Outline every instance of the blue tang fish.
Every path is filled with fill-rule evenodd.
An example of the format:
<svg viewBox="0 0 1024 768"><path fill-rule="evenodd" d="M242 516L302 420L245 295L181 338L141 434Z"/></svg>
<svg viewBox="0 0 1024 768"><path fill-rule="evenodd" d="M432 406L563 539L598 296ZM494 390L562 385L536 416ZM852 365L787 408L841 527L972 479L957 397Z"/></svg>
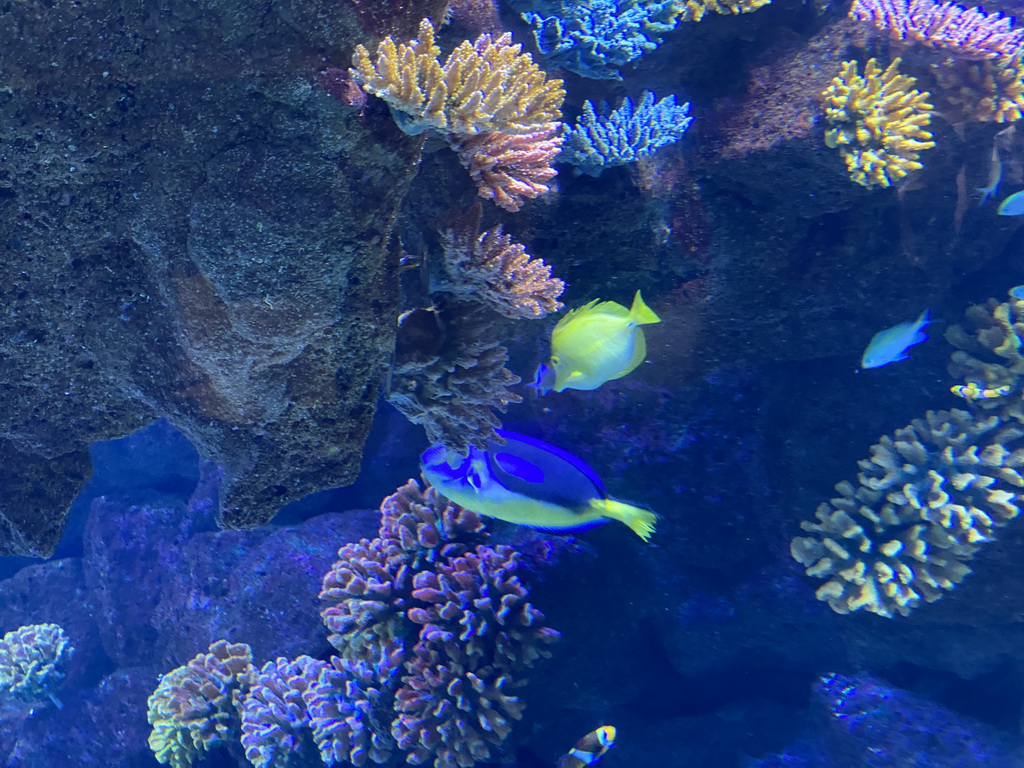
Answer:
<svg viewBox="0 0 1024 768"><path fill-rule="evenodd" d="M907 350L912 346L926 341L928 337L922 329L929 324L928 315L929 311L926 309L917 320L901 323L891 328L881 331L874 335L863 354L861 368L868 369L884 366L890 363L904 360L908 358Z"/></svg>
<svg viewBox="0 0 1024 768"><path fill-rule="evenodd" d="M1024 215L1024 190L1007 196L1000 204L997 210L997 215L1010 216L1015 216Z"/></svg>
<svg viewBox="0 0 1024 768"><path fill-rule="evenodd" d="M478 514L554 532L574 532L613 520L621 521L647 542L652 534L657 516L651 511L609 498L595 472L581 460L558 448L537 439L497 429L496 434L507 442L503 445L492 442L485 451L471 446L466 459L457 458L450 464L448 450L442 445L431 446L420 458L423 477L448 499Z"/></svg>

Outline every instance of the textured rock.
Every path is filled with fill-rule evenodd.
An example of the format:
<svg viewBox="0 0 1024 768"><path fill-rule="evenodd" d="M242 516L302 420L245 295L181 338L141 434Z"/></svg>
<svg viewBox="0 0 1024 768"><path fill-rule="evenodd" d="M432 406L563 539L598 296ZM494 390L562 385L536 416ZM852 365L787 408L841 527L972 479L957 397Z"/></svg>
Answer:
<svg viewBox="0 0 1024 768"><path fill-rule="evenodd" d="M226 527L251 527L266 521L285 503L319 489L350 483L356 474L398 312L391 223L416 168L420 142L398 132L383 109L346 107L314 86L325 55L345 63L348 47L379 30L381 19L361 4L326 2L243 3L219 0L199 6L181 1L106 0L85 5L13 5L0 15L0 67L6 74L1 94L0 243L5 248L0 321L0 455L5 492L0 504L0 554L49 554L60 535L67 506L91 470L86 446L94 440L120 436L163 415L183 431L205 457L223 466L225 481L218 521ZM443 3L421 0L392 15L389 31L410 35L421 17L435 15Z"/></svg>

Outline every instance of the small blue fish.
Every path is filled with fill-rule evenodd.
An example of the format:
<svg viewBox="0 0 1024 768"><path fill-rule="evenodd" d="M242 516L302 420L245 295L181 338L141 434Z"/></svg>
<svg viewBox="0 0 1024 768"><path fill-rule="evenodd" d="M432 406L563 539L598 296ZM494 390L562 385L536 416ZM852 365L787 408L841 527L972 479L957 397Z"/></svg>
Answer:
<svg viewBox="0 0 1024 768"><path fill-rule="evenodd" d="M588 465L565 451L536 439L497 429L496 434L506 442L502 445L492 442L485 451L471 446L467 456L452 463L447 450L443 445L432 446L420 457L423 477L448 499L472 511L509 522L557 532L579 531L611 520L619 520L647 542L652 534L657 516L653 512L609 498L599 478Z"/></svg>
<svg viewBox="0 0 1024 768"><path fill-rule="evenodd" d="M1012 288L1008 292L1011 297L1012 298L1019 301L1024 299L1024 285L1020 285Z"/></svg>
<svg viewBox="0 0 1024 768"><path fill-rule="evenodd" d="M993 144L991 156L988 180L988 186L976 190L982 194L982 196L979 206L984 206L989 199L997 194L1001 182L1002 166L997 144Z"/></svg>
<svg viewBox="0 0 1024 768"><path fill-rule="evenodd" d="M1000 204L997 210L997 215L1008 216L1015 216L1024 215L1024 190L1013 194L1005 198Z"/></svg>
<svg viewBox="0 0 1024 768"><path fill-rule="evenodd" d="M875 334L868 345L862 357L861 369L871 369L907 359L909 355L905 353L912 346L926 341L928 337L923 328L929 324L927 308L916 321L905 322Z"/></svg>

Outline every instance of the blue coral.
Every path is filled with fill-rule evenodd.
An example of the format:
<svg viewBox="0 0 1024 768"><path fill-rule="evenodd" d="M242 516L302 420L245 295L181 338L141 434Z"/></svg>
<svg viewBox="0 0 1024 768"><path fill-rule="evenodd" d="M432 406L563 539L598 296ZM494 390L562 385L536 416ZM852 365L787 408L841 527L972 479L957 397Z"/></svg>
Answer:
<svg viewBox="0 0 1024 768"><path fill-rule="evenodd" d="M608 167L627 164L649 155L661 147L676 142L684 135L692 120L689 116L689 102L679 107L673 95L655 102L655 94L647 90L636 108L628 97L620 106L609 113L607 104L603 104L599 115L591 101L584 102L582 115L576 126L566 131L562 150L558 161L574 165L580 172L596 177Z"/></svg>
<svg viewBox="0 0 1024 768"><path fill-rule="evenodd" d="M534 0L529 6L533 9L521 15L533 28L538 48L554 64L587 78L622 80L619 68L658 47L661 41L661 34L674 28L676 23L670 0L649 2L642 0L595 0L586 4L569 0Z"/></svg>

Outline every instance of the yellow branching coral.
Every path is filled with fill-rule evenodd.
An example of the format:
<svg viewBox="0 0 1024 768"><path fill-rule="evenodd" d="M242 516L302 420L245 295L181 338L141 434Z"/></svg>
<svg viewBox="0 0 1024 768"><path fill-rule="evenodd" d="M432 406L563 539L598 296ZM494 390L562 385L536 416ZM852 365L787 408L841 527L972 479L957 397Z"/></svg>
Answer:
<svg viewBox="0 0 1024 768"><path fill-rule="evenodd" d="M397 112L396 119L405 132L415 134L431 128L448 133L469 135L494 131L511 134L533 133L546 123L559 120L565 93L561 80L548 80L529 54L521 52L521 45L512 45L509 32L493 40L490 34L480 35L475 42L463 41L450 55L443 66L437 61L440 51L434 40L434 29L429 19L421 21L418 40L397 44L388 36L379 44L375 62L364 45L356 46L351 74L366 91L383 99Z"/></svg>
<svg viewBox="0 0 1024 768"><path fill-rule="evenodd" d="M980 418L961 410L931 412L873 446L871 459L861 461L857 485L845 481L836 486L839 496L818 507L816 522L801 523L808 536L793 539L790 553L813 577L827 579L816 595L841 615L862 609L886 617L906 615L922 601L934 602L971 572L966 563L998 528L1019 514L1019 493L1024 484L1024 428L1017 424L1005 425L996 414Z"/></svg>
<svg viewBox="0 0 1024 768"><path fill-rule="evenodd" d="M676 0L672 5L672 17L682 21L701 21L707 12L712 12L725 15L735 15L754 11L766 5L770 4L771 0Z"/></svg>
<svg viewBox="0 0 1024 768"><path fill-rule="evenodd" d="M942 94L946 100L963 111L964 116L983 122L1014 122L1024 116L1024 55L1002 56L993 60L972 61L960 59L947 59L944 63L932 65L937 81L943 90Z"/></svg>
<svg viewBox="0 0 1024 768"><path fill-rule="evenodd" d="M831 127L824 136L829 147L839 148L844 157L852 180L866 187L886 187L905 178L912 171L924 167L919 160L920 151L933 147L932 134L925 129L930 123L933 106L928 102L929 94L914 90L916 79L897 73L901 61L898 57L882 72L874 58L867 62L863 78L857 74L857 61L844 61L840 72L822 94L826 118Z"/></svg>
<svg viewBox="0 0 1024 768"><path fill-rule="evenodd" d="M953 393L985 410L998 410L1000 416L1024 421L1024 400L1021 395L1024 382L1024 355L1021 348L1024 335L1024 301L1011 293L1006 303L991 298L985 304L969 307L965 314L967 327L959 325L951 326L946 332L946 339L958 349L951 355L948 372L963 383L952 388Z"/></svg>

